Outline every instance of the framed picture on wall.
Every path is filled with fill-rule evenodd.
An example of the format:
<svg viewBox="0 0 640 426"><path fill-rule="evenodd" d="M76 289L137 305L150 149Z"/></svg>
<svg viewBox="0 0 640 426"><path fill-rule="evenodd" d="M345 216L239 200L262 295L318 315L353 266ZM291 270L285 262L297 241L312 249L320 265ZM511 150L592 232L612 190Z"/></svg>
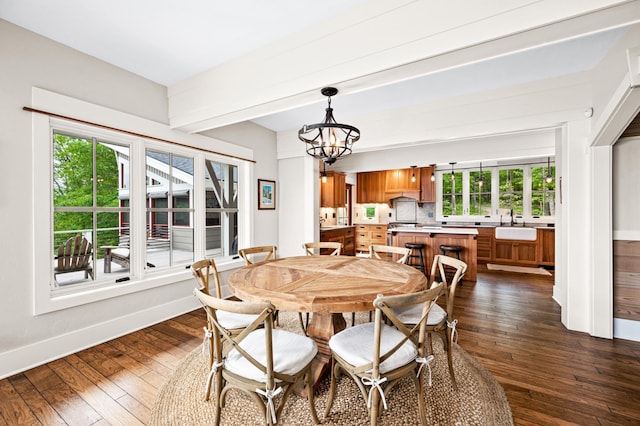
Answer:
<svg viewBox="0 0 640 426"><path fill-rule="evenodd" d="M258 179L258 209L261 210L267 209L271 209L275 210L276 206L276 185L275 181L266 180Z"/></svg>

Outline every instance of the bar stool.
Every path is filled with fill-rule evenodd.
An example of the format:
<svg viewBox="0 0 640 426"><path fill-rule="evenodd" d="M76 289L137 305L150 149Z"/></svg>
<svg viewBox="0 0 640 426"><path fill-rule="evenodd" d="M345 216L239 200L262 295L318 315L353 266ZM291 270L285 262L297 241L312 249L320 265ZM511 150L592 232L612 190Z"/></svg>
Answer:
<svg viewBox="0 0 640 426"><path fill-rule="evenodd" d="M407 265L413 266L417 269L421 270L426 277L426 272L423 254L424 247L426 246L422 243L406 243L405 248L411 249L411 253L408 258ZM416 250L419 252L416 254Z"/></svg>
<svg viewBox="0 0 640 426"><path fill-rule="evenodd" d="M453 245L443 244L439 246L443 256L444 254L446 257L448 252L455 254L458 260L460 260L460 253L463 249L463 247L458 245ZM455 269L445 266L445 272L447 280L450 281L455 273ZM462 277L458 284L462 286Z"/></svg>
<svg viewBox="0 0 640 426"><path fill-rule="evenodd" d="M449 245L443 244L439 246L442 253L442 255L446 256L448 252L454 253L456 256L459 261L460 259L460 253L463 249L463 247L458 245Z"/></svg>

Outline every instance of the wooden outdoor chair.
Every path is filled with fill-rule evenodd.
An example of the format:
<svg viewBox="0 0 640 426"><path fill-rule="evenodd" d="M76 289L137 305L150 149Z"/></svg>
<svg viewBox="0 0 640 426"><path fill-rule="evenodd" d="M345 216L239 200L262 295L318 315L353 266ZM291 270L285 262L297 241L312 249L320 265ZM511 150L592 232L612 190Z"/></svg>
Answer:
<svg viewBox="0 0 640 426"><path fill-rule="evenodd" d="M213 381L215 402L213 424L218 425L220 421L220 414L230 389L236 389L246 393L258 404L267 425L276 424L286 402L295 384L304 380L308 390L308 400L314 424L319 424L314 403L313 380L311 368L313 360L318 351L316 343L311 338L283 330L273 328L273 314L275 307L269 302L253 303L220 299L195 288L194 293L206 310L209 322L215 330L212 334L214 362L209 374ZM238 334L225 327L220 320L223 312L229 314L257 315L257 319ZM273 398L282 393L277 406Z"/></svg>
<svg viewBox="0 0 640 426"><path fill-rule="evenodd" d="M429 345L429 352L433 354L431 335L435 333L441 337L447 355L449 371L453 386L457 391L457 385L453 365L453 344L457 339L456 332L457 321L453 316L455 292L458 284L462 279L467 269L467 264L455 258L442 255L435 255L431 271L431 285L443 284L442 290L445 300L445 309L436 304L429 315L426 326L427 338ZM404 324L415 324L420 318L420 306L406 306L394 310L395 314ZM451 275L446 267L453 268L455 272L450 282L446 279Z"/></svg>
<svg viewBox="0 0 640 426"><path fill-rule="evenodd" d="M92 263L92 244L84 236L78 235L70 238L58 248L56 259L57 265L54 269L54 279L59 274L83 271L85 272L85 279L89 277L94 278Z"/></svg>
<svg viewBox="0 0 640 426"><path fill-rule="evenodd" d="M203 259L192 263L191 268L195 280L198 285L198 290L217 298L223 299L221 290L220 279L214 259ZM218 311L218 320L232 335L237 335L257 319L257 315L239 314L230 312ZM207 325L204 329L203 352L207 352L209 357L209 369L211 372L214 362L214 346L213 335L214 327L207 316ZM207 379L205 393L205 400L209 401L212 379L212 375L208 375ZM213 295L210 291L214 291Z"/></svg>
<svg viewBox="0 0 640 426"><path fill-rule="evenodd" d="M386 397L400 379L410 374L414 382L420 417L422 425L427 425L421 375L426 364L430 375L430 363L434 357L425 357L426 320L442 289L442 284L438 284L432 288L416 293L388 296L379 295L373 302L375 309L375 321L348 328L334 335L329 341L332 357L331 382L325 416L329 416L336 390L336 383L342 370L353 378L367 404L370 414L370 425L376 425L381 406L386 410L387 406ZM421 306L421 317L418 323L409 328L395 316L392 308L414 305ZM392 325L387 325L386 320Z"/></svg>
<svg viewBox="0 0 640 426"><path fill-rule="evenodd" d="M120 243L116 246L101 246L104 251L104 273L111 273L111 262L115 263L128 270L130 266L130 239L128 235L124 235L120 237ZM146 262L147 267L152 268L156 266L150 262Z"/></svg>

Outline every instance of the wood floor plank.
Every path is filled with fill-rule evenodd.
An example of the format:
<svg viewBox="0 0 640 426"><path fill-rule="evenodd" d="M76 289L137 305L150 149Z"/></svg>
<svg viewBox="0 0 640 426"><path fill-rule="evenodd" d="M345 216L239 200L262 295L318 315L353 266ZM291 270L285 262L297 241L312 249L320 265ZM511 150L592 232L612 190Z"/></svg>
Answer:
<svg viewBox="0 0 640 426"><path fill-rule="evenodd" d="M71 365L84 374L87 378L110 396L111 398L116 399L124 395L126 393L106 377L101 374L79 358L77 355L73 354L66 357L65 358Z"/></svg>
<svg viewBox="0 0 640 426"><path fill-rule="evenodd" d="M25 402L37 420L44 425L63 425L66 423L63 420L53 408L42 396L29 380L23 374L19 374L8 379Z"/></svg>
<svg viewBox="0 0 640 426"><path fill-rule="evenodd" d="M37 424L38 421L32 412L29 406L10 382L9 380L2 380L0 383L0 416L7 424Z"/></svg>
<svg viewBox="0 0 640 426"><path fill-rule="evenodd" d="M92 382L79 371L69 364L66 360L63 359L50 363L52 368L61 378L66 383L85 401L104 418L109 419L109 423L116 425L121 425L125 426L130 425L142 425L142 423L106 393Z"/></svg>
<svg viewBox="0 0 640 426"><path fill-rule="evenodd" d="M48 402L59 414L66 424L71 425L90 425L97 422L102 419L99 413L85 401L66 383L60 382L58 385L48 388L42 392L43 396Z"/></svg>

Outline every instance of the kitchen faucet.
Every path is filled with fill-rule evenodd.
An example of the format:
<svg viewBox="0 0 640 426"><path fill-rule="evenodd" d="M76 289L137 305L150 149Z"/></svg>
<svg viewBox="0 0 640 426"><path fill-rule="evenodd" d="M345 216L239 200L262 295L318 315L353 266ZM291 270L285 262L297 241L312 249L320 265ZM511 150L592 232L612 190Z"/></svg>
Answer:
<svg viewBox="0 0 640 426"><path fill-rule="evenodd" d="M513 209L510 210L511 222L511 226L514 226L512 225L516 224L516 222L514 217L514 213Z"/></svg>

